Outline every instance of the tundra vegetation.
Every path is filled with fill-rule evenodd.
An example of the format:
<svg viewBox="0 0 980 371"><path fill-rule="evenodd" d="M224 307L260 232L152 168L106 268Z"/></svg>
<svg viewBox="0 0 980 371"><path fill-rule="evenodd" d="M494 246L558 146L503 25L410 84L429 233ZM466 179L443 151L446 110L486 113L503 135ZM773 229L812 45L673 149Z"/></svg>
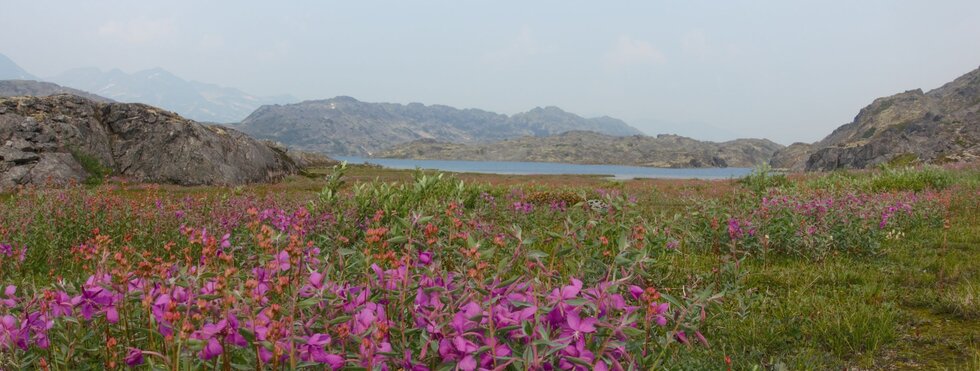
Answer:
<svg viewBox="0 0 980 371"><path fill-rule="evenodd" d="M439 370L676 369L980 367L980 303L980 169L932 167L783 176L761 169L742 180L638 180L615 182L598 177L446 174L338 166L275 184L238 187L185 187L133 184L112 177L95 184L46 189L22 188L0 199L0 369L293 369L298 368Z"/></svg>

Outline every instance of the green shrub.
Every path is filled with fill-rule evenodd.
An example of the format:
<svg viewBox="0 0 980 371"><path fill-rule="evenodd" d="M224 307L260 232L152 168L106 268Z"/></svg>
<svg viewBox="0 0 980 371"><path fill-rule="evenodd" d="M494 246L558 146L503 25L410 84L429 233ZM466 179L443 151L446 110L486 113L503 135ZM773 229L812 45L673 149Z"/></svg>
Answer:
<svg viewBox="0 0 980 371"><path fill-rule="evenodd" d="M941 190L948 188L953 182L952 175L947 171L941 168L934 166L925 166L920 168L897 168L887 167L874 175L871 180L870 185L871 190L876 192L885 191L908 191L919 192L926 189Z"/></svg>
<svg viewBox="0 0 980 371"><path fill-rule="evenodd" d="M89 175L83 182L83 184L90 185L101 185L107 177L112 174L112 170L101 163L101 161L93 156L77 150L73 150L72 155Z"/></svg>
<svg viewBox="0 0 980 371"><path fill-rule="evenodd" d="M753 172L740 179L739 183L753 192L756 196L761 196L767 193L770 188L784 188L790 184L785 174L775 172L768 164L762 164L754 169Z"/></svg>

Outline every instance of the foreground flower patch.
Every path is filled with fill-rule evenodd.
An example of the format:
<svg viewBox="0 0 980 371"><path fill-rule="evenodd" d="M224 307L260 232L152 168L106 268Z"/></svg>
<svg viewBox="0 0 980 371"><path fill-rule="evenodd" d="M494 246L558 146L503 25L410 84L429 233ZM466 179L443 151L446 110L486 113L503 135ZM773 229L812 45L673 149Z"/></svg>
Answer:
<svg viewBox="0 0 980 371"><path fill-rule="evenodd" d="M641 369L668 365L679 352L720 346L707 330L725 295L739 290L737 276L673 277L670 260L691 250L704 251L720 242L746 256L771 252L817 257L828 252L858 253L875 249L887 233L923 220L937 205L934 194L770 194L723 210L708 203L692 203L690 215L660 218L617 189L546 192L469 185L438 177L417 176L413 184L363 183L342 192L337 178L315 197L286 199L228 195L169 197L150 186L137 192L76 189L22 194L7 203L0 229L0 368L154 368L291 369L305 367L340 369L580 370ZM737 272L737 260L719 259L713 272Z"/></svg>

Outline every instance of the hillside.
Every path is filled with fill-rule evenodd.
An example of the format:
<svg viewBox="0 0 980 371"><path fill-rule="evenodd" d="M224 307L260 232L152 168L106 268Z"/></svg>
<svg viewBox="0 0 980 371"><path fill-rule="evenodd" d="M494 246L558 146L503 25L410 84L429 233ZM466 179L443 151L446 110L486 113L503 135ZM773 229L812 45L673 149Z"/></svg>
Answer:
<svg viewBox="0 0 980 371"><path fill-rule="evenodd" d="M976 160L980 155L980 80L980 68L962 76L953 81L926 93L918 89L878 99L862 109L852 122L842 126L811 147L812 154L805 159L805 170L831 170L843 168L865 168L888 162L915 163L943 163Z"/></svg>
<svg viewBox="0 0 980 371"><path fill-rule="evenodd" d="M116 69L105 71L94 68L76 68L48 79L59 84L87 91L122 102L143 103L170 110L197 121L225 123L238 122L262 105L291 102L295 99L289 96L273 97L260 97L251 95L237 89L194 81L187 81L165 70L157 68L131 73L126 73Z"/></svg>
<svg viewBox="0 0 980 371"><path fill-rule="evenodd" d="M200 124L160 109L142 104L101 103L72 95L58 95L47 97L20 97L0 98L0 190L7 190L20 185L61 184L85 180L98 167L109 168L112 173L142 182L169 183L185 185L220 184L230 185L275 180L297 171L296 165L282 152L231 129Z"/></svg>
<svg viewBox="0 0 980 371"><path fill-rule="evenodd" d="M401 145L380 153L379 157L429 159L512 161L555 162L590 164L616 164L671 168L706 167L752 167L765 162L782 146L769 140L743 139L719 143L701 141L674 135L659 135L655 137L637 135L624 137L605 135L593 132L573 131L557 135L544 137L524 137L492 143L474 144L461 144L445 143L432 140L421 140Z"/></svg>
<svg viewBox="0 0 980 371"><path fill-rule="evenodd" d="M542 136L553 135L572 130L593 130L612 135L633 135L641 133L620 120L607 117L585 118L564 111L556 107L536 108L527 112L510 116L477 109L459 109L442 105L376 103L362 102L350 97L337 97L332 99L300 102L295 104L262 106L238 125L239 129L258 138L275 140L300 149L338 155L370 155L395 145L422 139L465 144L484 143L525 136Z"/></svg>

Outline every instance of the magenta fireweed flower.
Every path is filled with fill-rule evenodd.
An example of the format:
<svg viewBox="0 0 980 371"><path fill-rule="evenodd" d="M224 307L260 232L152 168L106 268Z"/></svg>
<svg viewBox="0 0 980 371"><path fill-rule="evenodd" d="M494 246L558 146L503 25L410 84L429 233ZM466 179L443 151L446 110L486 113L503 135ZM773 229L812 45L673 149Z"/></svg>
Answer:
<svg viewBox="0 0 980 371"><path fill-rule="evenodd" d="M300 296L305 297L310 297L323 292L324 286L323 281L325 276L321 273L313 270L307 278L307 283L301 287L300 292Z"/></svg>
<svg viewBox="0 0 980 371"><path fill-rule="evenodd" d="M283 250L275 256L275 260L278 266L281 271L285 271L289 270L291 266L290 263L290 257L287 251Z"/></svg>
<svg viewBox="0 0 980 371"><path fill-rule="evenodd" d="M134 348L130 348L129 351L124 359L125 363L130 367L134 367L140 365L144 363L143 353L140 349Z"/></svg>
<svg viewBox="0 0 980 371"><path fill-rule="evenodd" d="M13 246L9 244L0 244L0 254L10 257L13 255Z"/></svg>
<svg viewBox="0 0 980 371"><path fill-rule="evenodd" d="M73 314L72 308L76 306L80 303L81 299L80 297L73 298L63 291L60 290L54 293L54 300L49 302L49 307L50 313L53 317L70 316Z"/></svg>
<svg viewBox="0 0 980 371"><path fill-rule="evenodd" d="M119 319L119 314L115 306L116 302L121 299L121 295L117 295L110 290L101 285L111 283L111 277L106 274L98 276L94 275L89 277L83 286L81 294L77 298L79 310L85 320L91 320L94 315L100 313L105 313L108 323L116 323Z"/></svg>
<svg viewBox="0 0 980 371"><path fill-rule="evenodd" d="M734 218L730 218L728 222L728 232L731 240L736 240L741 239L747 235L752 236L756 233L748 221L740 221Z"/></svg>
<svg viewBox="0 0 980 371"><path fill-rule="evenodd" d="M21 332L22 336L19 345L25 350L29 345L28 343L32 338L35 345L42 349L47 349L50 345L50 341L47 335L49 329L53 327L54 322L45 315L39 312L33 312L28 314L26 319L21 323Z"/></svg>
<svg viewBox="0 0 980 371"><path fill-rule="evenodd" d="M413 361L412 354L411 350L407 349L404 352L404 357L402 361L401 366L404 370L409 371L429 371L428 367L421 363L417 363ZM424 349L423 352L424 355Z"/></svg>
<svg viewBox="0 0 980 371"><path fill-rule="evenodd" d="M530 203L521 201L517 201L512 204L512 209L516 212L527 214L531 213L534 209L534 205Z"/></svg>
<svg viewBox="0 0 980 371"><path fill-rule="evenodd" d="M559 353L564 356L566 356L559 359L559 368L565 370L588 371L591 369L585 366L568 361L565 357L570 357L579 359L585 361L590 364L594 362L595 358L594 354L587 349L584 339L580 337L579 339L573 341L570 345L563 348Z"/></svg>
<svg viewBox="0 0 980 371"><path fill-rule="evenodd" d="M244 347L248 345L247 340L239 333L239 323L235 314L227 313L226 318L212 324L210 323L204 325L201 329L191 334L191 338L206 341L206 344L199 354L200 358L204 360L209 360L223 353L224 351L222 343Z"/></svg>
<svg viewBox="0 0 980 371"><path fill-rule="evenodd" d="M643 294L645 290L642 288L638 286L634 285L629 285L628 289L631 295L634 300L639 300L640 298Z"/></svg>
<svg viewBox="0 0 980 371"><path fill-rule="evenodd" d="M165 315L172 303L171 296L166 293L162 293L155 299L151 308L151 312L158 326L158 331L165 336L173 335L173 329L171 323L165 319Z"/></svg>
<svg viewBox="0 0 980 371"><path fill-rule="evenodd" d="M565 322L565 313L573 307L565 303L565 301L576 298L583 286L582 282L578 279L572 278L571 280L572 284L563 287L554 289L551 294L547 297L549 303L555 307L547 315L547 320L553 327L557 327Z"/></svg>
<svg viewBox="0 0 980 371"><path fill-rule="evenodd" d="M17 305L17 301L15 296L17 288L15 285L9 285L5 287L3 293L4 297L0 299L0 307L6 307L10 308Z"/></svg>
<svg viewBox="0 0 980 371"><path fill-rule="evenodd" d="M677 341L683 344L688 345L689 341L684 331L678 331L674 336Z"/></svg>
<svg viewBox="0 0 980 371"><path fill-rule="evenodd" d="M343 366L344 361L343 357L326 352L325 347L331 343L331 337L326 334L318 334L320 333L305 337L302 337L303 343L298 346L298 353L301 360L309 362L314 362L328 364L335 369Z"/></svg>
<svg viewBox="0 0 980 371"><path fill-rule="evenodd" d="M650 302L651 312L651 316L652 314L657 325L662 327L667 325L667 319L665 315L669 308L669 303L665 302L664 303Z"/></svg>
<svg viewBox="0 0 980 371"><path fill-rule="evenodd" d="M432 263L433 253L430 251L419 251L419 263L422 265L428 265Z"/></svg>
<svg viewBox="0 0 980 371"><path fill-rule="evenodd" d="M145 287L145 280L141 278L133 278L127 282L127 289L128 293L140 292L144 291Z"/></svg>
<svg viewBox="0 0 980 371"><path fill-rule="evenodd" d="M4 350L9 349L21 342L22 333L20 324L16 317L7 314L0 317L0 349Z"/></svg>
<svg viewBox="0 0 980 371"><path fill-rule="evenodd" d="M597 323L597 319L593 318L581 318L578 310L568 312L566 316L568 330L570 330L571 338L577 340L581 338L582 334L596 332L595 324Z"/></svg>

